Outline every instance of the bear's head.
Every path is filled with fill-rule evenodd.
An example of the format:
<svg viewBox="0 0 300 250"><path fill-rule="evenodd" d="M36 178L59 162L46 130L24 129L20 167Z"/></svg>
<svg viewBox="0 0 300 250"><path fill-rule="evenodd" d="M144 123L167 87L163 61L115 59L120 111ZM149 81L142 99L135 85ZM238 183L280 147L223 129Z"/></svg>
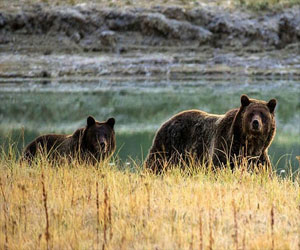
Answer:
<svg viewBox="0 0 300 250"><path fill-rule="evenodd" d="M274 113L276 105L276 99L272 99L268 102L260 101L262 100L251 99L246 95L241 95L241 110L243 111L242 120L242 128L243 134L250 138L263 138L267 139L270 135L275 133L275 117Z"/></svg>
<svg viewBox="0 0 300 250"><path fill-rule="evenodd" d="M103 159L114 152L115 148L115 134L114 130L115 118L110 118L104 122L99 122L95 120L91 115L87 119L87 124L84 133L84 143L83 147L85 147L97 160Z"/></svg>

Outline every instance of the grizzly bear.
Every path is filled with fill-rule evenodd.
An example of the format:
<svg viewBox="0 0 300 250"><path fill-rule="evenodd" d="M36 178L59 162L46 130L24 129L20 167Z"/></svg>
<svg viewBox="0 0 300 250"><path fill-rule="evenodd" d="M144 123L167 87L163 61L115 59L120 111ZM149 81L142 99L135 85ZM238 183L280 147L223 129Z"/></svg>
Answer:
<svg viewBox="0 0 300 250"><path fill-rule="evenodd" d="M77 129L72 135L63 135L53 134L43 135L37 138L26 147L23 154L23 158L28 161L31 162L34 157L40 152L45 154L51 161L56 160L62 157L67 157L69 160L74 159L82 160L94 164L111 156L115 150L116 144L114 128L115 120L113 117L104 122L97 122L91 115L87 119L87 123L86 127Z"/></svg>
<svg viewBox="0 0 300 250"><path fill-rule="evenodd" d="M269 102L253 99L249 99L247 95L241 95L241 107L230 110L225 115L219 115L211 114L198 110L192 110L184 111L174 116L163 124L156 134L151 148L144 165L155 172L160 172L168 166L181 164L183 166L194 160L201 164L206 164L215 167L222 167L228 164L233 168L236 163L244 159L258 166L263 165L271 168L271 165L268 154L268 149L275 135L276 130L275 115L276 100L272 98Z"/></svg>

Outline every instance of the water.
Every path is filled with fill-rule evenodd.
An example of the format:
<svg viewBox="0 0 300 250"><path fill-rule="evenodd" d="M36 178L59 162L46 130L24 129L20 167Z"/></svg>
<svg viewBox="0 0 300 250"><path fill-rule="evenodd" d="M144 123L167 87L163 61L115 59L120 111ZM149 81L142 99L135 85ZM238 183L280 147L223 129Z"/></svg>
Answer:
<svg viewBox="0 0 300 250"><path fill-rule="evenodd" d="M240 106L240 94L245 93L252 98L267 100L275 98L279 101L276 109L277 133L269 152L273 164L277 166L279 170L292 166L294 171L299 167L295 157L300 154L300 82L289 80L274 79L270 80L262 79L224 80L216 78L197 81L168 80L158 81L137 81L108 80L102 81L88 78L82 79L47 81L39 82L28 79L14 79L0 84L0 143L7 146L9 136L12 142L16 143L19 150L37 136L44 133L71 133L79 127L84 126L88 115L93 115L96 119L101 121L111 117L116 118L117 150L119 157L123 160L134 159L139 162L144 159L151 145L155 132L164 121L180 111L190 109L199 109L213 113L221 114L232 108ZM21 139L24 133L24 141Z"/></svg>

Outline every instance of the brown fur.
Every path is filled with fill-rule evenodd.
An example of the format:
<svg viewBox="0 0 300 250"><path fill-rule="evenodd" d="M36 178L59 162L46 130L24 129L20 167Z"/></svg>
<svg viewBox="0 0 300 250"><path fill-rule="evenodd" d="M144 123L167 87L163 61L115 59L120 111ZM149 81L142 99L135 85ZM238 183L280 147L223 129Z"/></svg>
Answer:
<svg viewBox="0 0 300 250"><path fill-rule="evenodd" d="M185 163L192 158L202 163L210 164L211 162L215 166L223 166L228 163L233 167L234 161L241 158L241 156L246 157L252 162L264 164L271 166L268 154L268 149L275 135L276 128L274 111L277 101L273 99L268 102L254 99L249 99L246 95L242 95L240 108L229 110L225 115L217 115L211 114L198 110L190 110L182 112L174 116L163 124L157 132L145 163L146 167L159 172L171 164Z"/></svg>
<svg viewBox="0 0 300 250"><path fill-rule="evenodd" d="M70 159L78 159L93 163L103 160L112 155L115 150L116 145L114 127L115 121L113 117L104 122L99 122L90 116L87 119L87 123L86 127L78 129L71 135L63 135L53 134L43 135L37 138L26 147L23 154L23 158L30 162L39 152L44 153L52 160L57 160L63 156L65 156Z"/></svg>

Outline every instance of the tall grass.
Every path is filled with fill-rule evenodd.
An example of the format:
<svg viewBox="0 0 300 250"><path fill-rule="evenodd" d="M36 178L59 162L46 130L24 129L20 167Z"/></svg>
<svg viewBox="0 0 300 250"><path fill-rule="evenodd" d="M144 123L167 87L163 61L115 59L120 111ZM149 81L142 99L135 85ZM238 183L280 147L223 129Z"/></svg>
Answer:
<svg viewBox="0 0 300 250"><path fill-rule="evenodd" d="M106 163L97 166L81 165L75 162L70 163L64 162L59 166L50 165L43 157L31 166L19 163L13 152L9 155L3 152L0 161L0 229L0 249L157 249L297 249L300 243L300 215L299 211L300 201L299 176L288 176L284 178L263 172L253 173L239 169L232 171L228 169L208 171L203 168L194 168L190 171L175 169L168 171L162 176L156 176L140 168L135 171L129 170L121 163L110 164Z"/></svg>

